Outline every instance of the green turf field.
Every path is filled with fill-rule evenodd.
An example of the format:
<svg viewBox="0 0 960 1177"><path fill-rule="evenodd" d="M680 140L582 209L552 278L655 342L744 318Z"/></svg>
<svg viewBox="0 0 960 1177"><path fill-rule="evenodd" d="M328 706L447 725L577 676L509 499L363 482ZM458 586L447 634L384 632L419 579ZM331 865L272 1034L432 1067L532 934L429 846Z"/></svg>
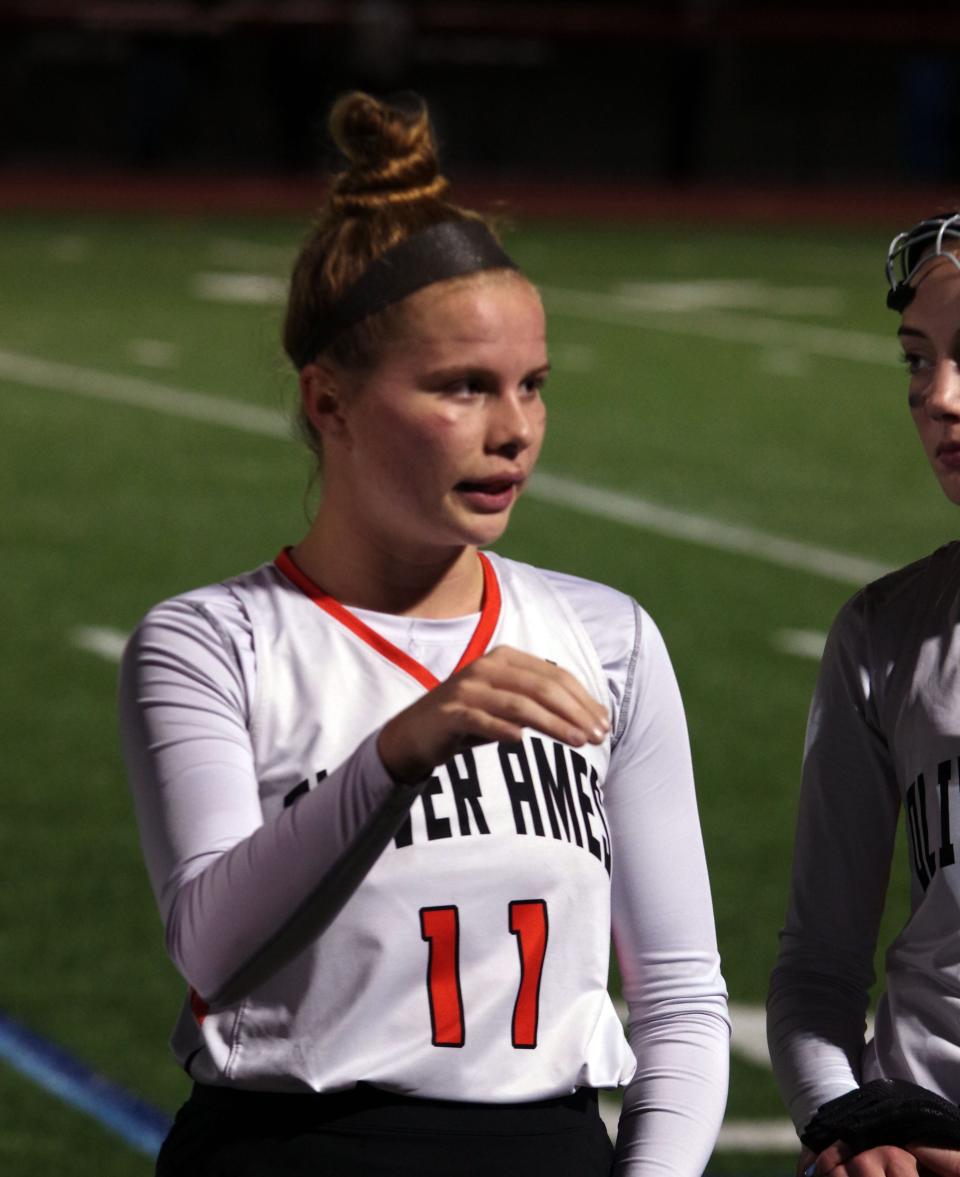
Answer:
<svg viewBox="0 0 960 1177"><path fill-rule="evenodd" d="M0 719L4 748L0 1008L161 1108L173 1110L187 1089L165 1046L182 988L168 962L140 859L113 729L115 663L81 645L80 630L127 631L151 603L266 560L305 528L308 460L295 445L244 424L236 405L278 412L291 404L295 386L279 355L277 297L301 229L291 222L8 216L0 229L0 483L8 506L0 519L2 638ZM891 314L883 308L882 261L889 232L869 233L550 226L518 227L510 248L546 293L554 368L547 392L552 422L541 466L559 479L622 492L676 510L889 566L917 557L952 535L954 524L911 433ZM796 567L560 505L532 491L500 547L505 554L604 580L635 594L656 617L671 650L687 704L723 957L732 1000L747 1007L762 1003L785 898L800 745L816 659L784 651L784 631L823 632L854 583ZM151 1173L150 1162L0 1063L0 1170L9 1177L49 1172L96 1176ZM734 1054L730 1125L784 1120L768 1069ZM750 1149L717 1151L714 1174L791 1173L790 1152ZM903 914L905 898L899 877L889 927ZM174 388L218 400L178 401Z"/></svg>

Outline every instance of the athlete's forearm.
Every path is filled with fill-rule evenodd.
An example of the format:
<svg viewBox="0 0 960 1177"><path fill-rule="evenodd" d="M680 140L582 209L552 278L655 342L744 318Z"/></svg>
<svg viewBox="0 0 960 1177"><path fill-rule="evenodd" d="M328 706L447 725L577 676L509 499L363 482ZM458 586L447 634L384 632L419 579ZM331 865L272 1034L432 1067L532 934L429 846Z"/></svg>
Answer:
<svg viewBox="0 0 960 1177"><path fill-rule="evenodd" d="M179 890L166 920L167 946L173 960L196 991L212 1005L230 1004L241 999L321 935L356 890L399 827L420 790L416 787L392 785L377 757L375 732L345 764L322 780L322 788L302 796L295 805L211 862L202 873L186 881Z"/></svg>
<svg viewBox="0 0 960 1177"><path fill-rule="evenodd" d="M148 872L165 926L169 953L189 983L207 1000L231 1001L282 964L332 919L399 825L415 792L396 788L376 754L375 734L340 766L265 822L250 738L250 687L236 656L238 626L225 636L214 615L181 602L170 602L152 611L130 640L121 668L120 707L123 745Z"/></svg>
<svg viewBox="0 0 960 1177"><path fill-rule="evenodd" d="M616 1177L641 1177L647 1173L699 1177L711 1155L722 1120L727 1091L729 1039L725 984L721 975L704 849L700 831L688 737L681 698L663 641L649 619L645 617L623 734L611 764L605 797L613 841L612 913L614 934L629 1017L628 1036L638 1067L626 1093L617 1146Z"/></svg>
<svg viewBox="0 0 960 1177"><path fill-rule="evenodd" d="M768 1043L775 1077L798 1131L803 1129L819 1106L859 1085L869 984L866 975L862 984L845 984L839 973L830 971L830 961L824 960L815 967L802 968L788 948L785 957L772 974L767 1005L767 1027Z"/></svg>
<svg viewBox="0 0 960 1177"><path fill-rule="evenodd" d="M699 1177L709 1161L722 1121L726 1102L729 1062L729 1033L725 998L718 995L712 1003L701 998L695 1010L676 1009L671 1015L665 1010L645 1024L630 1029L630 1044L638 1059L637 1072L625 1095L613 1172L616 1177L644 1177L648 1174Z"/></svg>
<svg viewBox="0 0 960 1177"><path fill-rule="evenodd" d="M831 631L822 662L808 724L789 903L768 998L768 1039L775 1077L797 1127L801 1129L822 1103L858 1085L868 996L874 977L873 958L890 870L899 809L899 793L890 755L876 717L877 691L870 668L859 601L856 597L840 614Z"/></svg>

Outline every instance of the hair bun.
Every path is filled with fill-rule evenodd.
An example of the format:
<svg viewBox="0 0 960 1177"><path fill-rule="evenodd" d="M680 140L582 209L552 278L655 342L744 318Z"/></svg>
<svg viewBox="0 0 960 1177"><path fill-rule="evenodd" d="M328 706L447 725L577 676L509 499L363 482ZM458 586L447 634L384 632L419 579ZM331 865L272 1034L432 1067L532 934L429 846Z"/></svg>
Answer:
<svg viewBox="0 0 960 1177"><path fill-rule="evenodd" d="M329 126L333 140L346 159L347 168L336 177L330 196L331 205L343 213L363 213L400 202L413 202L441 197L449 185L440 174L433 132L426 106L420 97L411 93L389 104L362 92L354 92L340 97L331 110Z"/></svg>

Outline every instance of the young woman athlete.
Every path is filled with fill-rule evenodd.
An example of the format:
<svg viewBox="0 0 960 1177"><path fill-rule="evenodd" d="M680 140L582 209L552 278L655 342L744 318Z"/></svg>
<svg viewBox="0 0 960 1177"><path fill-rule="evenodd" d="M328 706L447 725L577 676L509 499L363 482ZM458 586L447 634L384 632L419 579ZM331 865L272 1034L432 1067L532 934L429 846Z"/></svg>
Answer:
<svg viewBox="0 0 960 1177"><path fill-rule="evenodd" d="M306 536L267 565L156 606L139 627L124 658L121 687L123 738L145 855L172 958L190 987L172 1047L195 1084L157 1161L160 1175L492 1176L700 1174L716 1138L725 1101L728 1030L682 705L663 643L648 615L619 591L482 552L500 536L536 461L545 428L546 331L540 298L481 219L448 201L425 110L400 110L355 93L335 104L330 130L348 161L294 267L284 345L299 373L302 427L323 469L323 499ZM615 1157L597 1110L597 1088L627 1086ZM630 1018L626 1037L606 988L612 928Z"/></svg>
<svg viewBox="0 0 960 1177"><path fill-rule="evenodd" d="M790 904L768 998L768 1035L776 1077L805 1144L800 1170L843 1177L909 1177L914 1174L960 1175L960 901L960 544L954 542L861 590L839 613L827 643L808 725ZM960 214L945 214L921 222L895 239L888 254L889 305L901 313L899 334L908 373L908 404L926 456L949 501L960 505ZM864 1027L877 936L900 811L906 820L911 864L911 916L886 953L886 992L879 1001L873 1038L865 1043Z"/></svg>

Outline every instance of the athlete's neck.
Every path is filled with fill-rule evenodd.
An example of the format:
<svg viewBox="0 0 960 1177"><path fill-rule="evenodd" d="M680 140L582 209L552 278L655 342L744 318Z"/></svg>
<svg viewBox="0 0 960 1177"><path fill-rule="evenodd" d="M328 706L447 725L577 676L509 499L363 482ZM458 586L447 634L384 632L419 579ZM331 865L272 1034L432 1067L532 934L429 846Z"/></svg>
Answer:
<svg viewBox="0 0 960 1177"><path fill-rule="evenodd" d="M341 533L343 529L321 511L304 539L291 550L292 558L303 573L325 592L344 605L410 617L443 618L463 616L480 610L483 594L483 574L476 548L469 546L442 550L400 551L397 545L380 545L369 537Z"/></svg>

